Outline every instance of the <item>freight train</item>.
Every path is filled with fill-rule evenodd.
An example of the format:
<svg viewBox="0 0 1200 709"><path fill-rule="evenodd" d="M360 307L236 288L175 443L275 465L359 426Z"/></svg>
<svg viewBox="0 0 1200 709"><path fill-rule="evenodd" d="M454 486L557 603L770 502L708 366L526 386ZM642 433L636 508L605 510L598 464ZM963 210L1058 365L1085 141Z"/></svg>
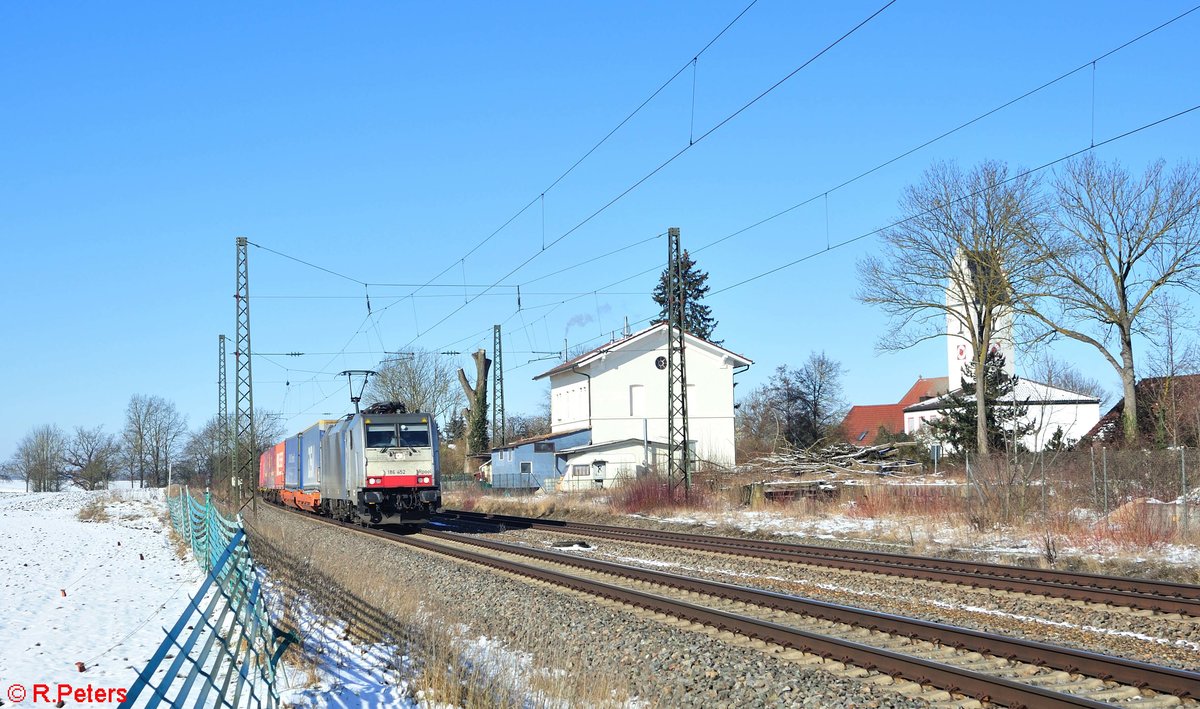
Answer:
<svg viewBox="0 0 1200 709"><path fill-rule="evenodd" d="M431 414L406 412L403 403L377 404L338 420L321 420L269 448L260 457L259 487L264 499L345 521L371 525L421 523L441 507L437 425Z"/></svg>

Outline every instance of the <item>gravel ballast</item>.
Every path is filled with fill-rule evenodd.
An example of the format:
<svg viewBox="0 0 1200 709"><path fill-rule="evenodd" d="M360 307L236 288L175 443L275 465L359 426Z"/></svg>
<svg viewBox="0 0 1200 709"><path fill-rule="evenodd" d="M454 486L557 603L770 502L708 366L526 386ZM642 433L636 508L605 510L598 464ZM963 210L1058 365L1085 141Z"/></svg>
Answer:
<svg viewBox="0 0 1200 709"><path fill-rule="evenodd" d="M413 549L400 544L329 526L301 515L263 506L248 523L252 540L257 526L279 532L296 543L273 541L297 559L318 563L322 559L364 559L372 578L445 600L446 629L455 628L460 635L485 636L504 642L511 649L530 653L539 666L571 672L587 681L605 682L616 694L635 699L640 706L851 707L923 707L929 705L881 687L795 663L703 634L673 627L626 608L593 601L578 594L563 592Z"/></svg>
<svg viewBox="0 0 1200 709"><path fill-rule="evenodd" d="M1064 600L829 568L648 545L537 530L514 530L491 536L494 540L581 555L591 558L779 592L1088 650L1152 663L1191 669L1200 666L1200 620L1080 604ZM576 539L585 540L591 549L556 548L553 543Z"/></svg>

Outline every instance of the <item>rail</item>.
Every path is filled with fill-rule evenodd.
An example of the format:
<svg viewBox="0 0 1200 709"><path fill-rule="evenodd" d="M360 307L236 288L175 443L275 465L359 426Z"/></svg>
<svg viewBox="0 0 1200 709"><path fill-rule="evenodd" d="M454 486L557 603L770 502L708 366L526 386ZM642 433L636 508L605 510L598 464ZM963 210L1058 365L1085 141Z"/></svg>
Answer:
<svg viewBox="0 0 1200 709"><path fill-rule="evenodd" d="M1057 668L1177 696L1195 698L1200 679L1197 673L1038 643L801 598L630 567L426 529L417 535L400 535L309 516L315 522L333 524L353 532L373 536L703 624L924 684L1008 706L1045 707L1093 707L1110 706L1103 702L943 662L773 622L576 575L475 550L471 546L646 582L780 609L918 639L925 638L948 647L975 648L990 655Z"/></svg>
<svg viewBox="0 0 1200 709"><path fill-rule="evenodd" d="M777 542L590 524L448 510L442 515L452 519L595 536L629 542L655 544L889 575L1082 601L1200 617L1200 586L1132 578L1029 568L988 563L962 561Z"/></svg>

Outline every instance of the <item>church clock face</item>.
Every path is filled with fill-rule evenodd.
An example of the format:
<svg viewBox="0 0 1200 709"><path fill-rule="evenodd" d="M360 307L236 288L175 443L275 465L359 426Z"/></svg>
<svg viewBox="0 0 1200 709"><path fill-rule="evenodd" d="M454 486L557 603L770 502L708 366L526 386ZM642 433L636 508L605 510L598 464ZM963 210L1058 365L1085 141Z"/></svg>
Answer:
<svg viewBox="0 0 1200 709"><path fill-rule="evenodd" d="M660 370L665 370L667 365L667 359L663 356L658 356L655 361L655 366Z"/></svg>

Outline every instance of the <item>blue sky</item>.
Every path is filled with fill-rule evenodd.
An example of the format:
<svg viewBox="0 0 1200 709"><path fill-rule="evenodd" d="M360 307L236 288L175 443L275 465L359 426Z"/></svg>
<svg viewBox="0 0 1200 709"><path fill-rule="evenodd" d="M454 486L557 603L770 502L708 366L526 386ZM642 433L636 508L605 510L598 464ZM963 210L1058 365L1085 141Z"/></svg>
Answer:
<svg viewBox="0 0 1200 709"><path fill-rule="evenodd" d="M286 414L291 431L350 406L341 369L373 367L384 350L491 348L491 325L504 322L508 410L533 412L545 390L530 378L554 364L529 353L599 343L628 317L637 323L655 312L648 295L665 259L666 227L677 225L715 291L888 223L901 192L935 159L969 164L989 158L1031 168L1090 145L1121 133L1200 103L1200 11L1001 111L839 190L837 185L1093 59L1190 8L1189 3L924 3L900 1L579 228L574 227L880 7L881 2L807 4L761 0L628 123L551 190L552 183L742 11L747 3L281 3L205 5L7 3L0 7L0 134L5 138L0 170L0 285L6 306L0 458L35 424L98 425L117 432L131 393L171 398L196 426L216 412L216 335L234 335L234 240L236 236L351 277L348 281L253 247L250 254L253 342L256 352L343 353L255 359L256 404ZM934 341L901 353L876 352L887 325L882 314L856 301L855 262L879 242L866 238L709 298L725 345L756 360L738 390L756 387L779 364L799 364L811 350L823 350L846 366L845 391L852 402L879 403L897 399L916 377L944 375L943 344ZM1200 110L1097 150L1138 169L1159 156L1171 162L1197 159ZM1064 345L1056 351L1116 391L1116 377L1096 352ZM809 205L708 248L703 246L814 196ZM578 268L550 274L640 239L646 242ZM472 249L531 201L536 202L489 241Z"/></svg>

